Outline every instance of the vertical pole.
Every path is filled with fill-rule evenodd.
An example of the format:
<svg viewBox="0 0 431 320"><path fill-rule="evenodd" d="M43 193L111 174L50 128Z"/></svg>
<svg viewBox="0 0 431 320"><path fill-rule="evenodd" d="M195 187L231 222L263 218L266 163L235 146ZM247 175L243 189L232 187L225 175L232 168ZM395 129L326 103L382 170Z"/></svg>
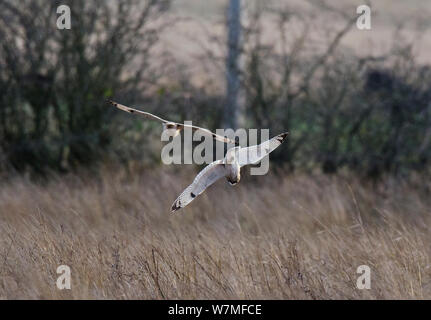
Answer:
<svg viewBox="0 0 431 320"><path fill-rule="evenodd" d="M228 11L228 54L226 64L226 75L227 93L224 114L224 125L228 128L236 129L238 124L238 97L240 84L239 83L239 72L238 61L240 52L239 43L241 27L240 18L240 0L230 0Z"/></svg>

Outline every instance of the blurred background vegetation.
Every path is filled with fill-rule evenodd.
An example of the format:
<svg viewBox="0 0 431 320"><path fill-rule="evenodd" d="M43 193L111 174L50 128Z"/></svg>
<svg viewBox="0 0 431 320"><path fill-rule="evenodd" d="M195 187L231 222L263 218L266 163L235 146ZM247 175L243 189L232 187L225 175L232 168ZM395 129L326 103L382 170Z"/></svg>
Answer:
<svg viewBox="0 0 431 320"><path fill-rule="evenodd" d="M101 164L160 165L160 126L115 110L105 104L105 99L110 98L127 105L138 107L176 121L192 120L195 124L213 129L224 127L223 119L226 103L227 1L216 1L200 9L204 1L134 0L106 1L0 0L0 174L28 172L42 176L51 171L68 172L84 167L96 168ZM375 35L379 33L379 15L374 16L372 31L358 31L356 27L356 4L340 8L339 1L251 1L242 3L238 71L240 83L238 126L246 128L270 128L271 136L287 130L291 136L282 152L276 152L271 159L289 170L320 171L333 174L342 170L354 171L365 177L377 178L385 174L404 175L412 172L429 173L431 152L431 68L427 61L421 58L416 45L423 40L423 20L407 17L408 22L414 21L418 24L409 38L404 36L402 23L389 19L391 46L377 50L380 39L357 51L344 39L361 39L359 32ZM62 3L71 7L72 27L69 31L56 28L57 8Z"/></svg>

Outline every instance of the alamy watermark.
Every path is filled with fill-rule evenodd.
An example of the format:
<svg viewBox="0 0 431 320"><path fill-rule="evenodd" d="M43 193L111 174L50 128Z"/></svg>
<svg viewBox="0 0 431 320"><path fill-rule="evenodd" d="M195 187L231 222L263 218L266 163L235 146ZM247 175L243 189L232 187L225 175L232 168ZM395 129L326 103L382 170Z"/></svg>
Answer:
<svg viewBox="0 0 431 320"><path fill-rule="evenodd" d="M209 164L218 159L223 159L225 152L225 144L214 140L210 134L197 130L195 132L188 126L192 126L192 121L185 121L184 124L185 125L182 136L175 131L167 129L162 132L161 141L166 143L161 152L161 159L163 163L167 165L174 164ZM269 129L250 129L246 130L241 128L236 130L228 129L217 129L215 133L220 136L227 137L231 140L236 141L240 148L257 145L270 139L269 133ZM250 175L265 175L269 170L269 155L263 158L255 167L250 167ZM227 151L236 145L227 143ZM199 142L193 149L193 142ZM248 149L247 151L253 152L254 150Z"/></svg>
<svg viewBox="0 0 431 320"><path fill-rule="evenodd" d="M356 13L361 16L357 17L356 25L359 30L371 30L371 10L370 6L364 4L360 5L356 8ZM57 19L57 28L61 30L67 29L67 30L71 29L71 11L69 5L61 5L57 7L57 14L61 14Z"/></svg>
<svg viewBox="0 0 431 320"><path fill-rule="evenodd" d="M356 25L359 30L371 30L371 8L367 5L361 5L357 7L356 12L356 13L361 15L356 19Z"/></svg>
<svg viewBox="0 0 431 320"><path fill-rule="evenodd" d="M58 17L56 22L57 28L61 30L66 29L70 30L71 28L71 11L69 6L65 5L60 5L59 7L58 5L56 12L61 15Z"/></svg>
<svg viewBox="0 0 431 320"><path fill-rule="evenodd" d="M56 269L57 274L61 275L57 278L56 285L59 290L63 290L66 289L70 290L71 288L71 270L69 266L65 265L61 265Z"/></svg>
<svg viewBox="0 0 431 320"><path fill-rule="evenodd" d="M365 265L360 265L357 269L357 274L362 274L357 278L356 287L361 290L366 289L371 289L371 270L369 266Z"/></svg>

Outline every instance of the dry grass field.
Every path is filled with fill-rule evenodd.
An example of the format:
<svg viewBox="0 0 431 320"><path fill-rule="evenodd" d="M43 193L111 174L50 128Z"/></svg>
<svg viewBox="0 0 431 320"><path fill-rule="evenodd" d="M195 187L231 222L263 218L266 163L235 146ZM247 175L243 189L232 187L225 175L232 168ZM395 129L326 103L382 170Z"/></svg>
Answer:
<svg viewBox="0 0 431 320"><path fill-rule="evenodd" d="M288 176L271 168L272 174L261 177L247 177L237 186L231 187L224 181L219 181L189 206L175 215L170 214L170 205L182 189L193 179L194 171L190 168L180 172L166 168L147 170L131 177L125 170L106 170L98 178L87 175L54 177L47 184L37 184L18 177L0 185L0 298L17 299L27 298L34 299L129 299L209 299L213 298L230 299L378 299L431 298L431 234L430 230L431 216L430 185L418 178L409 183L388 179L376 185L360 182L358 178L299 174ZM56 285L56 268L63 263L71 267L72 290L57 290ZM356 289L357 268L360 264L371 267L371 290Z"/></svg>

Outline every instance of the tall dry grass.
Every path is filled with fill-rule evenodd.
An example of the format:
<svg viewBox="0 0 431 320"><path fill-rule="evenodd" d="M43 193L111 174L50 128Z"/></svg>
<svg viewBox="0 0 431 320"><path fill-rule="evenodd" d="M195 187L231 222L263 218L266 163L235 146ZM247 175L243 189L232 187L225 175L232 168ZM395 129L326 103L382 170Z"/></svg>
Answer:
<svg viewBox="0 0 431 320"><path fill-rule="evenodd" d="M194 170L188 169L180 173L165 168L131 175L122 170L106 171L97 178L84 175L55 177L47 184L37 184L18 177L0 185L0 298L61 299L65 298L120 299L134 298L143 299L209 298L344 299L431 298L430 227L431 202L428 196L431 184L402 182L390 179L373 186L353 178L332 177L317 175L301 175L289 176L279 173L261 177L245 177L238 186L232 187L220 181L178 214L171 215L169 209L172 202L193 178ZM56 286L56 268L63 264L71 266L72 290L58 290ZM371 267L371 290L356 289L357 268L360 264Z"/></svg>

